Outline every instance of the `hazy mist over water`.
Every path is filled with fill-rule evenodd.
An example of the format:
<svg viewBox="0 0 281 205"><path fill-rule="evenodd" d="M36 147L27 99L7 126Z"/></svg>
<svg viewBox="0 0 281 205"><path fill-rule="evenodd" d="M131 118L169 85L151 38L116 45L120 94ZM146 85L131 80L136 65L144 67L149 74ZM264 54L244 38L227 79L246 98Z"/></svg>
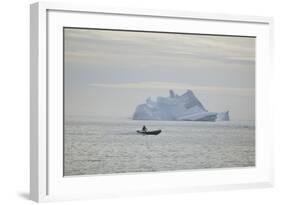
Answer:
<svg viewBox="0 0 281 205"><path fill-rule="evenodd" d="M165 171L199 169L242 167L250 167L255 166L255 38L249 37L164 33L65 28L64 33L64 176L81 175ZM155 101L159 96L167 96L170 89L174 90L176 94L181 95L188 89L192 90L195 95L207 110L214 112L229 111L230 121L226 122L151 121L136 121L131 119L137 105L144 103L149 96ZM136 130L140 129L145 124L149 130L161 129L162 133L156 136L136 134Z"/></svg>
<svg viewBox="0 0 281 205"><path fill-rule="evenodd" d="M78 115L120 117L131 117L137 105L145 102L146 98L150 97L154 99L160 96L167 96L170 88L180 95L188 89L192 90L206 108L215 112L229 110L231 119L238 120L255 120L255 38L251 37L220 36L208 35L161 33L106 30L84 29L66 28L64 32L65 62L64 74L65 78L64 86L65 102L64 107L67 115Z"/></svg>

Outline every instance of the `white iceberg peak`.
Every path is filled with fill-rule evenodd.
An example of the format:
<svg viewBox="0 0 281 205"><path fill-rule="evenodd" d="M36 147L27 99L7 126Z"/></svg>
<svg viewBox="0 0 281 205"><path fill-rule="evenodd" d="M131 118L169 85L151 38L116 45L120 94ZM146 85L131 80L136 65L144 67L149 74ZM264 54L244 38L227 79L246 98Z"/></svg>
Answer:
<svg viewBox="0 0 281 205"><path fill-rule="evenodd" d="M173 90L169 90L170 98L175 98L175 94Z"/></svg>

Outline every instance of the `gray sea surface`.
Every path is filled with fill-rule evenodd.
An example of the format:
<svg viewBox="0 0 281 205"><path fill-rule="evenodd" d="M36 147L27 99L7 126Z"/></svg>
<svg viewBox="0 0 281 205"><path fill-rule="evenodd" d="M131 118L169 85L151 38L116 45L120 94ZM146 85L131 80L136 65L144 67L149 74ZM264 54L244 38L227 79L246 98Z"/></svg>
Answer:
<svg viewBox="0 0 281 205"><path fill-rule="evenodd" d="M79 175L106 174L136 172L147 172L181 170L219 168L244 167L255 166L255 123L251 121L205 122L154 121L136 121L129 119L114 119L108 120L104 119L82 118L69 118L65 121L64 132L64 176ZM149 130L161 129L162 133L158 135L140 135L135 132L145 124Z"/></svg>

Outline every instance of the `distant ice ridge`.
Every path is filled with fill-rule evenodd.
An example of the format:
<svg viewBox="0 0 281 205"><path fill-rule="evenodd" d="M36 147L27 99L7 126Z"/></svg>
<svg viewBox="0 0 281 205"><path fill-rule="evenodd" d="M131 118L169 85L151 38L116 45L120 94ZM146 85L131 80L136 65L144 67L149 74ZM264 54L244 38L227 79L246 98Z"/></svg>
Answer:
<svg viewBox="0 0 281 205"><path fill-rule="evenodd" d="M204 108L204 107L191 90L187 90L184 94L180 96L175 94L173 90L169 90L170 94L169 97L158 97L156 101L152 101L150 97L147 99L145 104L141 104L137 106L133 115L133 120L160 120L181 121L229 121L229 111L223 112L210 112Z"/></svg>

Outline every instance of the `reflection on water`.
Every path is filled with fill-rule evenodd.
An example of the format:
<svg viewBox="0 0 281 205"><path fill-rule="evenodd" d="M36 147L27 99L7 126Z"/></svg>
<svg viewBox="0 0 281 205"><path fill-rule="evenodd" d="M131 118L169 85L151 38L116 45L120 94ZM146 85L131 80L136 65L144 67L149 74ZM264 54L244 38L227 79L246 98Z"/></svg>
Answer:
<svg viewBox="0 0 281 205"><path fill-rule="evenodd" d="M64 151L64 176L77 175L104 174L114 173L141 172L161 171L212 168L242 167L255 166L255 127L253 122L191 122L157 121L110 120L77 119L73 119L65 122ZM162 129L161 135L148 135L144 136L136 133L136 130L141 128L144 123L148 129Z"/></svg>

